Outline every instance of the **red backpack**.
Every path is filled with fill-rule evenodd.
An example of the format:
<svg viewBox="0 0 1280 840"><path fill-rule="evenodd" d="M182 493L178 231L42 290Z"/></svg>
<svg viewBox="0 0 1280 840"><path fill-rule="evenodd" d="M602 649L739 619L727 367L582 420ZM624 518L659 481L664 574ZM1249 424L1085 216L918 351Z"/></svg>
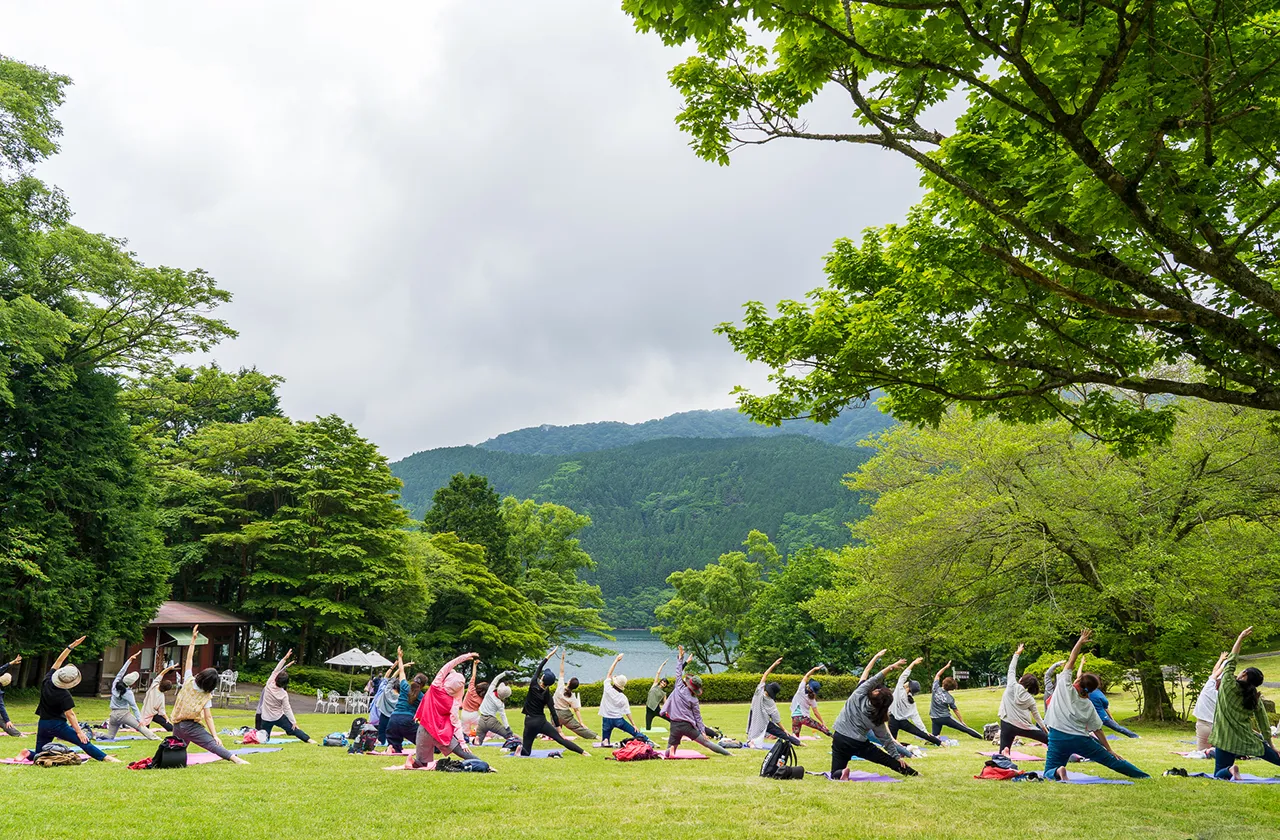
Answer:
<svg viewBox="0 0 1280 840"><path fill-rule="evenodd" d="M636 738L629 740L618 749L613 752L613 757L618 761L636 761L659 758L658 754L651 744Z"/></svg>

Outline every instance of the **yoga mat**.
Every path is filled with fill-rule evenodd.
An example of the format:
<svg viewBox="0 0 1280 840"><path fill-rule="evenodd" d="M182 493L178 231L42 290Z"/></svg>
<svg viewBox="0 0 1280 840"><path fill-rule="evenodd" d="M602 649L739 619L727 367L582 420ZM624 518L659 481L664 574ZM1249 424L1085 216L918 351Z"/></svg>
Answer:
<svg viewBox="0 0 1280 840"><path fill-rule="evenodd" d="M1023 753L1015 750L1011 750L1009 758L1014 761L1023 761L1040 762L1045 760L1044 757L1037 757L1033 755ZM985 752L979 751L977 755L988 757L993 757L999 753L995 752Z"/></svg>
<svg viewBox="0 0 1280 840"><path fill-rule="evenodd" d="M220 757L212 753L196 753L192 754L188 754L187 761L187 766L198 765L220 761Z"/></svg>
<svg viewBox="0 0 1280 840"><path fill-rule="evenodd" d="M99 749L103 751L108 751L126 749L131 745L100 745L95 743L94 745ZM73 745L68 748L75 752L84 752L82 747Z"/></svg>
<svg viewBox="0 0 1280 840"><path fill-rule="evenodd" d="M1175 752L1173 753L1185 758L1198 759L1212 759L1213 755L1206 755L1190 752Z"/></svg>
<svg viewBox="0 0 1280 840"><path fill-rule="evenodd" d="M643 729L638 730L645 733L667 733L668 729L660 727L653 727L655 728Z"/></svg>
<svg viewBox="0 0 1280 840"><path fill-rule="evenodd" d="M95 743L134 740L157 740L155 739L149 739L144 736L135 734L129 735L119 735L113 739L102 737L94 738ZM151 730L159 737L157 738L170 734L164 730Z"/></svg>
<svg viewBox="0 0 1280 840"><path fill-rule="evenodd" d="M838 774L833 780L829 773L819 773L814 775L823 776L834 781L847 782L878 782L897 783L903 781L902 779L880 774L859 770L850 770L847 778L841 778Z"/></svg>
<svg viewBox="0 0 1280 840"><path fill-rule="evenodd" d="M245 755L263 753L270 753L282 750L277 747L245 747L229 750L232 755Z"/></svg>
<svg viewBox="0 0 1280 840"><path fill-rule="evenodd" d="M1133 781L1120 779L1106 779L1072 771L1068 771L1065 783L1086 785L1095 784L1132 785Z"/></svg>
<svg viewBox="0 0 1280 840"><path fill-rule="evenodd" d="M521 755L517 752L507 753L507 757L515 756L521 758L559 758L563 756L564 750L540 750L534 749L529 756Z"/></svg>
<svg viewBox="0 0 1280 840"><path fill-rule="evenodd" d="M669 756L662 752L662 756L671 760L697 760L710 758L706 754L693 750L689 750L677 749Z"/></svg>
<svg viewBox="0 0 1280 840"><path fill-rule="evenodd" d="M1263 777L1252 774L1246 774L1242 773L1239 779L1217 779L1212 774L1206 773L1195 773L1188 774L1188 778L1204 778L1219 781L1227 781L1239 784L1280 784L1280 777Z"/></svg>

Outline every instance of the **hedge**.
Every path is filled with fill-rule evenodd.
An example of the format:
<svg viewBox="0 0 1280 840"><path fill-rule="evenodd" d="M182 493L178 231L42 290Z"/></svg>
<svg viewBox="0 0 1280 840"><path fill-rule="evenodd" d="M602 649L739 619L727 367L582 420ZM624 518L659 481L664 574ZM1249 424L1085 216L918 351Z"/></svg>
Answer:
<svg viewBox="0 0 1280 840"><path fill-rule="evenodd" d="M760 680L760 674L723 673L701 675L704 689L701 701L711 703L749 703ZM814 678L821 682L820 698L844 700L857 686L859 677L851 675L820 675ZM643 707L653 682L652 678L630 678L624 691L632 705ZM782 688L778 699L788 705L803 675L788 675L772 674L770 680L779 682ZM598 706L602 697L603 683L580 684L578 689L584 706ZM527 687L514 685L512 693L506 704L510 708L519 708L527 695Z"/></svg>
<svg viewBox="0 0 1280 840"><path fill-rule="evenodd" d="M318 690L323 690L326 694L331 691L347 694L349 684L352 690L362 690L368 679L368 672L351 674L317 666L290 665L288 670L290 677L289 691L299 694L311 694ZM240 680L246 682L264 684L276 663L264 666L250 666L240 671Z"/></svg>

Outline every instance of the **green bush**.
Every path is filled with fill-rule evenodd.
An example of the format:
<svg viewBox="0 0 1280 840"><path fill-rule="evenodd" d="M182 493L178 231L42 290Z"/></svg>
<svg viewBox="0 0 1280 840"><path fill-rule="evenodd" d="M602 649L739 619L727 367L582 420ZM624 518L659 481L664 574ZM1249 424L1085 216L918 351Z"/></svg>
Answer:
<svg viewBox="0 0 1280 840"><path fill-rule="evenodd" d="M702 675L704 690L701 700L708 703L750 703L761 674L724 673L719 674ZM859 681L856 675L819 675L815 678L821 682L820 696L824 699L845 699L854 689ZM785 715L789 713L789 703L803 675L787 675L773 674L770 679L780 683L779 705ZM625 693L633 706L643 707L653 681L650 677L629 679ZM599 706L603 689L602 683L580 684L579 691L584 706ZM507 703L508 708L519 708L527 696L527 687L513 686L512 694ZM891 676L890 686L897 676Z"/></svg>
<svg viewBox="0 0 1280 840"><path fill-rule="evenodd" d="M352 674L318 666L291 665L288 670L290 677L289 691L299 694L313 694L317 689L326 692L335 691L345 695L348 691L348 685L353 690L362 690L368 679L368 672ZM247 666L240 671L240 681L263 685L275 666L275 662L268 664L260 664Z"/></svg>
<svg viewBox="0 0 1280 840"><path fill-rule="evenodd" d="M1122 688L1124 675L1128 669L1121 665L1105 658L1086 654L1085 670L1098 676L1104 694L1114 688ZM1026 667L1024 673L1032 673L1040 679L1043 688L1045 671L1055 662L1069 658L1069 652L1046 652Z"/></svg>

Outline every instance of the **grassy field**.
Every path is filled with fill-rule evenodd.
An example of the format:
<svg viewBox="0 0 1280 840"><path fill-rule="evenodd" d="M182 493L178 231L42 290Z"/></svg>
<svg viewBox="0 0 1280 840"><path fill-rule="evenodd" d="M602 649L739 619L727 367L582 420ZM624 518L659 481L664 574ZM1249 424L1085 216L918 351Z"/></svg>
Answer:
<svg viewBox="0 0 1280 840"><path fill-rule="evenodd" d="M89 763L79 769L0 766L0 838L186 837L336 839L407 836L645 838L668 834L692 838L824 837L994 838L1280 838L1280 786L1237 785L1198 779L1156 778L1127 787L974 781L981 767L977 741L965 738L959 747L935 750L915 764L922 776L895 784L839 784L812 777L794 783L759 779L760 751L700 761L618 764L597 749L591 757L533 761L499 757L497 749L480 750L500 772L484 775L383 771L396 759L350 756L343 750L290 743L277 753L250 756L247 768L223 762L167 772L131 772L122 764ZM1118 751L1154 776L1173 766L1211 770L1211 761L1192 762L1171 754L1192 729L1139 729L1141 740L1119 742ZM995 690L957 691L961 710L974 725L995 720L999 696ZM746 725L745 705L707 706L707 722L739 735ZM349 717L305 714L299 723L316 737L347 726ZM829 749L825 740L804 747L804 763L810 771L829 768ZM133 746L113 753L127 762L152 753L152 744L123 741ZM34 721L33 702L12 702L9 711L20 724ZM106 715L106 701L84 701L79 708L83 721ZM0 738L0 753L12 755L35 740ZM251 714L219 714L219 727L252 724ZM1134 711L1130 697L1116 696L1112 707L1121 719ZM833 721L840 703L824 702L823 714ZM1247 768L1262 775L1280 769L1254 763ZM1113 776L1098 766L1080 765L1085 772Z"/></svg>

